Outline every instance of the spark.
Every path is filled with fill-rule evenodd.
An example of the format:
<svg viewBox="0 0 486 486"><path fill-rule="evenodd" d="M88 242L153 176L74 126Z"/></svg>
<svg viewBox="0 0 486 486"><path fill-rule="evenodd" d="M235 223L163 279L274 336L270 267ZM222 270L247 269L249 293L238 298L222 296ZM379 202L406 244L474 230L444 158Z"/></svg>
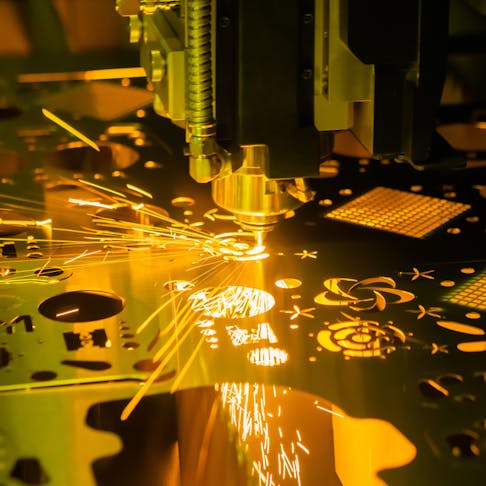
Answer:
<svg viewBox="0 0 486 486"><path fill-rule="evenodd" d="M332 414L341 418L344 418L344 415L341 414L328 408L322 406L315 403L316 408L320 410L322 410L328 413Z"/></svg>
<svg viewBox="0 0 486 486"><path fill-rule="evenodd" d="M79 199L73 198L69 198L68 201L69 203L76 204L80 206L87 206L96 207L104 209L115 209L115 206L114 206L110 204L106 204L96 201L90 201Z"/></svg>
<svg viewBox="0 0 486 486"><path fill-rule="evenodd" d="M300 257L302 260L307 258L316 259L317 259L317 257L318 251L309 251L304 249L302 252L298 252L293 254L296 256L300 256Z"/></svg>
<svg viewBox="0 0 486 486"><path fill-rule="evenodd" d="M411 272L400 272L401 277L402 276L404 275L408 275L412 276L411 281L414 281L421 277L425 278L426 279L432 279L436 278L430 274L436 271L434 270L421 271L415 267L413 267Z"/></svg>
<svg viewBox="0 0 486 486"><path fill-rule="evenodd" d="M153 195L149 192L143 189L131 184L127 183L126 186L127 188L132 190L147 197L151 199L153 199Z"/></svg>
<svg viewBox="0 0 486 486"><path fill-rule="evenodd" d="M317 309L313 307L304 309L301 310L298 305L293 305L293 310L281 310L280 312L287 314L291 314L290 319L290 320L294 320L300 316L311 318L315 317L313 314L309 313Z"/></svg>
<svg viewBox="0 0 486 486"><path fill-rule="evenodd" d="M299 441L298 443L297 441L297 446L303 450L308 456L310 453L309 449L306 447Z"/></svg>
<svg viewBox="0 0 486 486"><path fill-rule="evenodd" d="M82 179L81 179L76 180L80 183L99 190L110 193L115 195L126 199L127 197L126 195L120 192L101 185Z"/></svg>
<svg viewBox="0 0 486 486"><path fill-rule="evenodd" d="M83 253L65 261L64 262L63 264L68 264L85 257L88 256L96 254L101 252L101 250L96 250L91 252L87 252L89 251L85 249Z"/></svg>
<svg viewBox="0 0 486 486"><path fill-rule="evenodd" d="M69 310L57 313L56 312L56 317L61 317L72 314L77 313L78 313L80 309L78 308L74 308Z"/></svg>
<svg viewBox="0 0 486 486"><path fill-rule="evenodd" d="M419 314L417 316L417 320L421 319L426 316L428 316L436 318L441 318L442 316L436 313L439 311L442 311L442 308L436 307L432 307L428 309L421 305L418 305L418 310L407 310L407 312Z"/></svg>
<svg viewBox="0 0 486 486"><path fill-rule="evenodd" d="M42 114L47 118L55 123L85 143L94 149L99 152L100 150L99 146L92 140L69 124L46 109L42 107Z"/></svg>

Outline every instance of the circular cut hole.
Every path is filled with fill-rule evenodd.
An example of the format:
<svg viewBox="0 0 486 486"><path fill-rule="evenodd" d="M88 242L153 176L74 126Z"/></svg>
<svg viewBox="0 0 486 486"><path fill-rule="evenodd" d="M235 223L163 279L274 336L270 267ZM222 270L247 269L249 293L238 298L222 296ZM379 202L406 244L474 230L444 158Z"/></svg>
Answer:
<svg viewBox="0 0 486 486"><path fill-rule="evenodd" d="M56 378L57 376L56 372L50 371L38 371L31 374L31 379L37 381L48 381Z"/></svg>
<svg viewBox="0 0 486 486"><path fill-rule="evenodd" d="M23 160L19 154L13 151L5 150L0 150L0 177L12 177L21 171L24 165Z"/></svg>
<svg viewBox="0 0 486 486"><path fill-rule="evenodd" d="M252 317L269 311L275 304L275 300L271 294L262 290L243 286L230 286L218 288L208 288L194 293L189 298L192 303L192 310L202 312L207 316L214 318L233 319L238 319Z"/></svg>
<svg viewBox="0 0 486 486"><path fill-rule="evenodd" d="M139 155L135 150L128 146L117 143L109 142L102 142L98 144L100 150L99 152L81 142L76 141L58 146L56 151L49 154L47 159L50 164L56 167L68 170L75 171L98 173L107 173L119 169L124 169L129 167L138 161Z"/></svg>
<svg viewBox="0 0 486 486"><path fill-rule="evenodd" d="M108 318L118 314L125 308L125 301L120 297L113 293L98 291L87 291L81 290L77 291L66 292L49 298L42 302L38 309L43 316L56 321L63 322L88 322Z"/></svg>

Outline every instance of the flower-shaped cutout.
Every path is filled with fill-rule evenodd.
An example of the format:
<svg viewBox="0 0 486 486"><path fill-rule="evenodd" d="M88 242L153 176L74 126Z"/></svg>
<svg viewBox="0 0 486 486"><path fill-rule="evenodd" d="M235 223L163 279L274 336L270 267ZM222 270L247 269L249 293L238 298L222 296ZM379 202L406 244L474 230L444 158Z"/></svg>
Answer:
<svg viewBox="0 0 486 486"><path fill-rule="evenodd" d="M353 310L358 311L374 310L383 311L387 304L396 304L408 302L414 299L415 295L410 292L396 288L396 284L394 280L388 277L380 277L366 278L360 281L355 279L341 278L332 278L324 281L324 286L327 290L314 298L315 302L322 305L341 306L346 306Z"/></svg>
<svg viewBox="0 0 486 486"><path fill-rule="evenodd" d="M406 336L401 330L394 326L390 325L381 326L378 322L357 320L337 323L329 325L326 329L319 332L317 338L320 345L329 351L336 352L341 352L346 358L357 357L384 357L397 349L398 346L404 344L406 340Z"/></svg>

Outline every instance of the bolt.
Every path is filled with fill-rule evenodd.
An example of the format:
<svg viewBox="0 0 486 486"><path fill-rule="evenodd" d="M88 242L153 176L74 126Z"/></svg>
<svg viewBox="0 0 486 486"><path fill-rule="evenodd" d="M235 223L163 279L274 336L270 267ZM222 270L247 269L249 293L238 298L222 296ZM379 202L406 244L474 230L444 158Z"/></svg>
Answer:
<svg viewBox="0 0 486 486"><path fill-rule="evenodd" d="M304 24L309 24L313 22L313 14L309 13L303 15L303 20Z"/></svg>
<svg viewBox="0 0 486 486"><path fill-rule="evenodd" d="M312 78L312 69L307 69L309 68L302 70L302 77L304 80L308 80Z"/></svg>
<svg viewBox="0 0 486 486"><path fill-rule="evenodd" d="M223 16L219 19L219 24L220 28L225 29L229 28L231 24L231 20L229 17Z"/></svg>

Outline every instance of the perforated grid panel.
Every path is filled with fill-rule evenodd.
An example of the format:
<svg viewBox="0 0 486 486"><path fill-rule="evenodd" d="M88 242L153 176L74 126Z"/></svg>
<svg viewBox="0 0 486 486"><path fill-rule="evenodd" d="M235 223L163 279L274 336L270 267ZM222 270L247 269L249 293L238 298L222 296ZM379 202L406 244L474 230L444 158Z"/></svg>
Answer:
<svg viewBox="0 0 486 486"><path fill-rule="evenodd" d="M465 283L457 287L455 291L448 296L446 300L452 303L474 308L482 310L486 310L486 271L483 272L472 278Z"/></svg>
<svg viewBox="0 0 486 486"><path fill-rule="evenodd" d="M469 205L428 196L420 195L398 190L382 187L377 187L348 203L328 213L325 217L329 218L413 237L422 238L448 221L469 209Z"/></svg>

